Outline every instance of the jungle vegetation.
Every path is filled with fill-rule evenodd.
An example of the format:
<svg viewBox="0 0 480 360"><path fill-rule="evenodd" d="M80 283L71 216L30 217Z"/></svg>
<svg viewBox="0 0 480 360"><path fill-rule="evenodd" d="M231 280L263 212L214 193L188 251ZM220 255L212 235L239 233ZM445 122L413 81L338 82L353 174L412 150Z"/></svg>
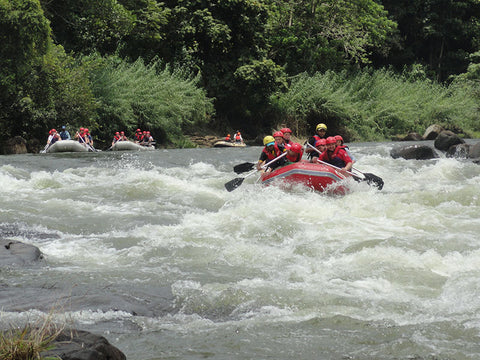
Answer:
<svg viewBox="0 0 480 360"><path fill-rule="evenodd" d="M480 2L476 0L427 0L414 2L403 0L102 0L0 0L0 142L17 135L27 139L46 138L49 129L66 125L72 131L86 125L97 139L110 140L114 131L122 130L131 135L137 127L149 130L163 144L183 144L182 136L201 128L224 132L241 129L247 138L269 132L280 124L294 128L300 134L309 134L319 121L347 134L349 140L384 140L397 133L420 132L433 123L441 123L476 135L480 130L479 112L480 46Z"/></svg>

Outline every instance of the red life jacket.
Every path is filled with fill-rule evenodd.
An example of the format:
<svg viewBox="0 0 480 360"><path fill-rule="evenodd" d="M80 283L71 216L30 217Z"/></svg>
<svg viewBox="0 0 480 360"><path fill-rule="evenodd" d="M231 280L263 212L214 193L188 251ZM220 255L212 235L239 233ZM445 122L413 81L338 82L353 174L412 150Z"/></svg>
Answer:
<svg viewBox="0 0 480 360"><path fill-rule="evenodd" d="M278 147L276 143L274 145L274 149L273 153L269 152L265 146L262 151L263 152L267 155L268 160L270 161L274 159L282 154L282 152Z"/></svg>

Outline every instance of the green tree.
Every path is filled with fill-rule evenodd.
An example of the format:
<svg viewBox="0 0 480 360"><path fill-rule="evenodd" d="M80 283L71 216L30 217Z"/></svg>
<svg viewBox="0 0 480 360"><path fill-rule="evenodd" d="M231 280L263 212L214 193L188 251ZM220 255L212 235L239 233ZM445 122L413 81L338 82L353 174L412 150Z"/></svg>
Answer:
<svg viewBox="0 0 480 360"><path fill-rule="evenodd" d="M165 7L163 3L160 3L155 0L121 0L120 3L135 16L134 26L129 34L124 37L121 49L121 54L135 61L139 56L148 62L156 58L164 58L169 57L169 50L166 45L167 33L167 28L170 18L171 10Z"/></svg>
<svg viewBox="0 0 480 360"><path fill-rule="evenodd" d="M393 64L400 71L404 65L411 65L417 63L425 65L432 78L443 81L453 74L463 73L468 65L468 55L478 50L480 43L480 2L476 0L432 0L415 2L404 0L383 0L379 2L387 9L391 17L398 23L400 34L398 46L387 58L378 58L377 65Z"/></svg>
<svg viewBox="0 0 480 360"><path fill-rule="evenodd" d="M67 52L74 52L80 54L89 54L96 51L102 54L113 54L123 42L126 36L130 34L134 26L135 16L115 0L71 0L57 1L41 0L45 12L51 23L55 41L63 46Z"/></svg>
<svg viewBox="0 0 480 360"><path fill-rule="evenodd" d="M44 93L41 84L41 79L44 74L44 58L50 47L50 27L37 0L0 0L0 57L0 137L5 138L16 135L24 135L30 125L40 119L52 109L52 103L48 93Z"/></svg>
<svg viewBox="0 0 480 360"><path fill-rule="evenodd" d="M316 71L324 71L328 69L339 70L350 64L365 64L370 62L369 57L373 50L378 51L387 51L386 46L388 38L395 29L395 23L387 18L387 14L383 7L372 0L304 0L300 1L282 0L269 0L269 11L270 15L268 36L270 48L269 56L279 64L285 65L287 72L292 75L305 71L312 73Z"/></svg>

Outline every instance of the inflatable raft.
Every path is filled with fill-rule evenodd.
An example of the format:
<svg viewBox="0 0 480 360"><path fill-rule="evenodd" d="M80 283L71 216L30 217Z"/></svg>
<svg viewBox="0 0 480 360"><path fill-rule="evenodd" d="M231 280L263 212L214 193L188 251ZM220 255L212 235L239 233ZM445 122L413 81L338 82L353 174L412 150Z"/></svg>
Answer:
<svg viewBox="0 0 480 360"><path fill-rule="evenodd" d="M129 141L118 141L112 146L111 150L114 151L137 151L154 150L155 148L153 145L147 146L140 145L140 144Z"/></svg>
<svg viewBox="0 0 480 360"><path fill-rule="evenodd" d="M244 143L240 143L225 141L218 141L213 144L213 147L246 147L246 144Z"/></svg>
<svg viewBox="0 0 480 360"><path fill-rule="evenodd" d="M336 194L344 194L349 191L347 185L343 180L353 177L345 171L338 170L331 166L325 164L313 163L304 160L299 162L290 164L276 169L268 173L264 173L261 178L262 184L267 185L275 184L284 188L288 188L300 184L320 192L327 191Z"/></svg>
<svg viewBox="0 0 480 360"><path fill-rule="evenodd" d="M56 142L45 150L46 153L70 152L87 152L88 150L86 146L82 144L75 140L62 140Z"/></svg>

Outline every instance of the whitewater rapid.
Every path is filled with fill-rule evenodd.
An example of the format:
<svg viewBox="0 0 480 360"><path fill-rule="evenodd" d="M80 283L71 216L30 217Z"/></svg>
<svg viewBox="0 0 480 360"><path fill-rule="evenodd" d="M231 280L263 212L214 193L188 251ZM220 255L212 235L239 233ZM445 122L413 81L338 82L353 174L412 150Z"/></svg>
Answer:
<svg viewBox="0 0 480 360"><path fill-rule="evenodd" d="M252 175L237 189L228 193L223 185L237 176L232 170L236 164L257 159L262 148L165 150L135 153L39 154L0 156L0 235L38 246L46 258L41 266L0 269L0 323L3 327L53 312L57 320L104 336L131 359L293 359L432 359L477 359L480 355L480 288L478 280L480 273L480 166L468 161L446 158L424 161L392 159L389 154L395 143L366 143L349 145L358 160L355 168L381 176L385 183L382 192L363 183L351 183L351 192L344 196L324 195L299 186L287 192L274 186L262 187Z"/></svg>

